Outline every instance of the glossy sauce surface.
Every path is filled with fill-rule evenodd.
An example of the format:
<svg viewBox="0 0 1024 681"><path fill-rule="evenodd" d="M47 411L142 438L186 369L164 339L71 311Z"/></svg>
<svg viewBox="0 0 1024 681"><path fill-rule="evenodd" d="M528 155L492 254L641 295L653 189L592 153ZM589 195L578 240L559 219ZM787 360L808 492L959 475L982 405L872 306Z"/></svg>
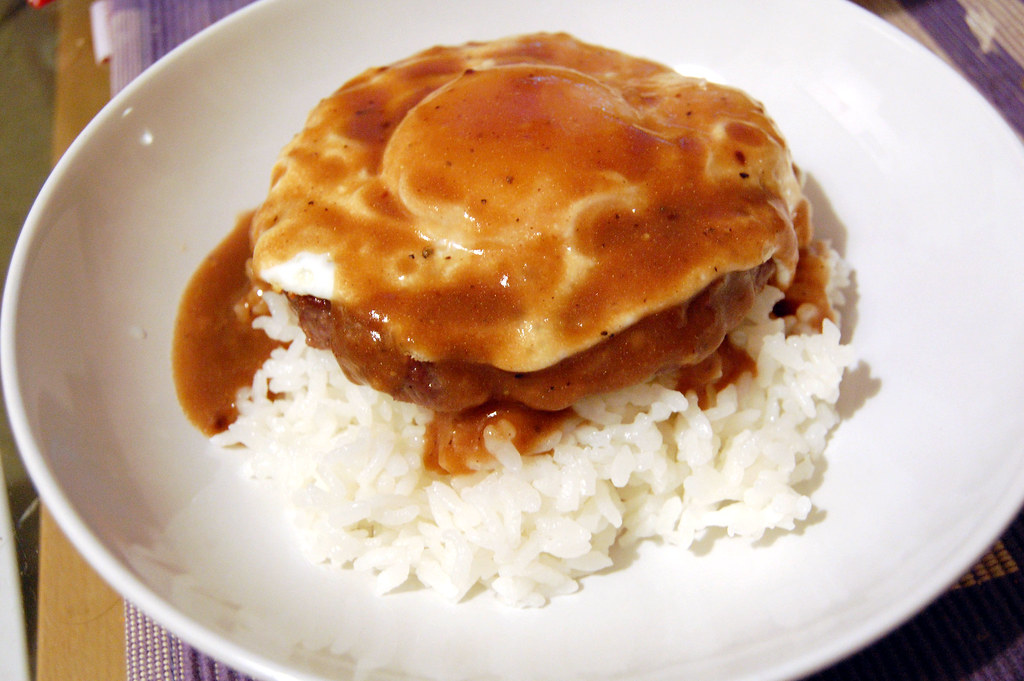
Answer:
<svg viewBox="0 0 1024 681"><path fill-rule="evenodd" d="M247 215L196 270L182 299L175 327L173 354L174 376L182 408L195 426L209 436L224 429L236 418L235 397L239 388L249 384L256 369L278 344L251 327L251 302L257 296L246 266L249 255ZM575 416L571 409L549 411L532 409L513 402L491 401L475 408L454 412L437 412L428 427L424 449L425 466L438 473L466 474L495 465L484 444L484 434L489 427L495 435L510 440L522 455L539 455L548 451L537 447ZM727 340L701 362L678 369L674 375L675 388L685 393L694 391L702 408L712 407L719 392L746 374L756 375L756 362L744 351ZM812 241L798 264L793 286L776 308L777 315L792 315L808 302L813 306L813 315L807 315L808 332L820 331L821 320L835 318L825 291L829 281L823 243Z"/></svg>
<svg viewBox="0 0 1024 681"><path fill-rule="evenodd" d="M756 375L756 363L745 350L734 344L727 338L713 353L697 364L679 368L675 378L675 389L685 394L692 392L697 395L699 408L704 409L714 406L719 392L738 381L745 374Z"/></svg>
<svg viewBox="0 0 1024 681"><path fill-rule="evenodd" d="M270 192L256 215L254 269L260 275L305 253L324 254L334 264L331 302L359 325L371 326L395 348L421 362L467 361L513 372L537 372L597 344L646 317L687 301L719 277L775 261L777 280L788 283L798 250L793 216L802 194L785 143L759 103L737 90L680 76L666 67L558 35L540 34L465 46L435 48L353 79L314 108L303 131L287 146L275 168ZM287 291L290 282L270 280Z"/></svg>
<svg viewBox="0 0 1024 681"><path fill-rule="evenodd" d="M178 398L187 417L200 431L209 436L226 429L237 418L236 397L239 390L251 383L254 373L278 344L251 327L254 288L245 266L251 255L249 236L250 213L240 218L235 228L203 261L191 278L180 302L176 319L172 350L172 363Z"/></svg>
<svg viewBox="0 0 1024 681"><path fill-rule="evenodd" d="M831 273L826 243L814 240L800 250L800 259L792 282L785 293L785 298L775 306L774 312L777 316L788 318L787 331L791 333L816 333L821 331L822 325L826 319L836 322L836 314L831 305L828 294Z"/></svg>
<svg viewBox="0 0 1024 681"><path fill-rule="evenodd" d="M461 474L493 465L483 443L486 432L510 439L521 453L532 454L574 414L568 406L581 397L674 370L679 389L696 391L703 407L712 404L718 391L756 368L748 355L721 339L741 318L766 280L792 290L775 312L792 316L803 303L809 325L821 322L806 310L827 310L823 262L815 259L808 208L785 143L760 104L739 91L682 77L663 66L576 41L565 35L540 34L453 48L439 47L358 76L319 104L273 168L271 191L250 222L242 222L196 273L182 302L176 329L174 359L179 396L192 422L209 435L235 419L234 396L276 344L252 329L245 303L255 292L246 265L251 253L256 276L303 253L324 256L335 265L330 296L318 298L285 287L312 345L332 350L348 377L438 411L426 434L425 463L435 471ZM811 255L797 266L797 248Z"/></svg>
<svg viewBox="0 0 1024 681"><path fill-rule="evenodd" d="M331 350L350 380L370 385L399 399L444 412L460 411L493 401L515 401L538 410L562 410L587 395L624 388L671 369L700 361L717 347L728 332L741 321L773 270L770 262L754 270L731 273L714 281L690 301L647 317L620 332L606 334L600 343L535 372L510 372L485 364L458 359L427 363L406 355L390 341L382 324L375 321L367 323L334 303L311 297L291 297L309 345ZM440 327L453 322L441 317L437 322Z"/></svg>
<svg viewBox="0 0 1024 681"><path fill-rule="evenodd" d="M567 409L553 412L532 410L517 403L487 403L461 412L440 412L435 414L427 429L424 454L425 466L432 471L460 475L493 468L495 463L483 440L489 428L493 437L511 442L519 453L526 456L550 453L550 448L543 447L543 443L560 431L564 423L574 416L574 411Z"/></svg>

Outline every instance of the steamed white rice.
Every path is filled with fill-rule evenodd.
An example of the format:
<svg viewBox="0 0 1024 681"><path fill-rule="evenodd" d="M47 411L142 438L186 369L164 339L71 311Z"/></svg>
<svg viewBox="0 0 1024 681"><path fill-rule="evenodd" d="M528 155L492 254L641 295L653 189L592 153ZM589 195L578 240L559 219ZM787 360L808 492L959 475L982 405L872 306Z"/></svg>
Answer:
<svg viewBox="0 0 1024 681"><path fill-rule="evenodd" d="M254 323L272 337L290 344L273 352L240 401L240 418L213 442L248 449L248 473L274 487L294 522L309 560L337 569L353 568L375 574L376 590L383 594L411 581L458 602L476 587L488 590L510 606L540 606L554 596L577 591L579 578L611 566L610 547L652 538L686 548L712 530L754 542L769 530L791 530L808 517L813 503L800 487L814 475L829 434L839 420L835 408L843 372L854 360L835 325L826 321L822 334L785 336L784 322L769 315L782 293L770 287L763 292L745 322L729 337L756 359L757 374L721 391L713 408L699 409L695 395L684 395L655 381L581 401L574 408L580 418L569 422L553 443L553 454L521 457L509 443L490 438L487 445L500 464L493 470L455 477L431 473L423 465L424 435L430 412L346 380L330 352L308 347L285 298L271 294L266 297L271 313ZM847 280L844 264L833 254L832 299L840 305Z"/></svg>

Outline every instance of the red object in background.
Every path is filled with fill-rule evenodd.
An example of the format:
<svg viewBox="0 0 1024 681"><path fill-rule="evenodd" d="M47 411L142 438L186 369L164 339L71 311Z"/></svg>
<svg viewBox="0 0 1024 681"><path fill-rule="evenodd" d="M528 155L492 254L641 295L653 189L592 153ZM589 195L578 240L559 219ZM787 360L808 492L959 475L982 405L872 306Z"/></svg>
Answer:
<svg viewBox="0 0 1024 681"><path fill-rule="evenodd" d="M29 5L35 8L39 8L47 4L53 0L27 0Z"/></svg>

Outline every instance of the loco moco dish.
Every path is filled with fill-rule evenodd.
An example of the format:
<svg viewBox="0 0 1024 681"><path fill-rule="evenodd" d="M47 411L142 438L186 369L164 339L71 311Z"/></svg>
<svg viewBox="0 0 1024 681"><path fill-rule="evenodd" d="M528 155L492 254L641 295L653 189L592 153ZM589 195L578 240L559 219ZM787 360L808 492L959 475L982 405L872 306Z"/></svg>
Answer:
<svg viewBox="0 0 1024 681"><path fill-rule="evenodd" d="M608 550L615 542L656 535L686 546L712 526L753 537L772 527L791 527L809 511L809 500L792 488L808 477L836 418L832 408L849 351L840 345L832 310L846 275L835 253L814 238L799 175L782 136L760 103L738 90L682 76L664 66L552 33L428 50L357 76L319 103L273 167L269 194L194 276L179 313L175 354L179 394L190 418L219 443L251 449L254 475L277 482L296 505L312 558L370 569L383 592L413 577L456 599L480 583L511 603L531 604L575 588L576 577L609 565ZM731 461L730 446L743 441L745 465Z"/></svg>

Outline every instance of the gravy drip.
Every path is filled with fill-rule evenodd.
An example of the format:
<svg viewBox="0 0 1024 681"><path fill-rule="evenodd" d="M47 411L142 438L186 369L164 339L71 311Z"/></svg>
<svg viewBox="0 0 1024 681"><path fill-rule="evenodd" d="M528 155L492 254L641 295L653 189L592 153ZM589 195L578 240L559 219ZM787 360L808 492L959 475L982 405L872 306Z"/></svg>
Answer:
<svg viewBox="0 0 1024 681"><path fill-rule="evenodd" d="M487 404L460 412L436 412L427 429L423 462L429 470L457 475L493 468L495 463L485 444L485 436L489 431L492 436L511 442L520 454L526 456L550 453L551 449L544 446L574 414L570 408L554 412L537 411L515 403L504 402Z"/></svg>
<svg viewBox="0 0 1024 681"><path fill-rule="evenodd" d="M253 374L279 344L251 326L251 318L259 312L258 287L254 286L247 270L249 215L242 217L232 232L204 260L191 279L178 309L173 346L174 377L181 406L192 423L207 436L223 431L237 418L236 393L250 382ZM473 408L458 411L436 412L427 429L423 458L428 469L438 473L460 475L493 467L495 462L483 443L488 428L496 438L509 440L522 455L541 455L551 451L541 447L575 415L571 408L544 411L513 402L494 400ZM712 407L719 392L746 374L757 375L754 359L727 339L701 362L679 369L675 374L675 388L682 392L694 391L702 408ZM804 310L805 323L816 324L819 332L822 319L836 317L828 303L826 288L829 279L824 244L814 241L802 250L792 286L774 312L796 322L796 310Z"/></svg>
<svg viewBox="0 0 1024 681"><path fill-rule="evenodd" d="M222 432L237 418L236 395L241 388L249 385L255 372L279 344L250 325L259 303L259 291L253 285L247 272L247 263L251 255L249 236L251 213L241 217L233 230L204 260L191 278L180 302L175 323L172 351L172 366L177 393L184 412L193 425L207 436Z"/></svg>
<svg viewBox="0 0 1024 681"><path fill-rule="evenodd" d="M696 364L680 368L676 374L675 389L685 394L692 392L697 394L699 408L704 409L714 406L719 392L738 381L745 374L756 375L756 363L744 349L737 347L727 337L716 350L702 361Z"/></svg>
<svg viewBox="0 0 1024 681"><path fill-rule="evenodd" d="M828 295L828 287L830 280L830 268L827 261L828 249L826 242L814 240L799 250L800 255L794 277L783 298L774 308L773 312L776 316L786 318L786 333L820 333L825 319L836 322L836 314L831 305Z"/></svg>
<svg viewBox="0 0 1024 681"><path fill-rule="evenodd" d="M784 319L787 335L803 333L820 333L825 319L836 321L836 315L829 300L827 287L830 281L830 269L827 261L828 247L824 241L813 240L801 249L793 281L773 310L773 315ZM680 368L675 374L675 389L684 394L691 391L697 394L699 406L704 410L715 405L718 393L729 385L737 383L744 374L757 375L757 364L744 349L737 347L727 336L720 346L701 362Z"/></svg>
<svg viewBox="0 0 1024 681"><path fill-rule="evenodd" d="M311 345L331 349L349 378L434 410L423 457L431 470L461 474L495 465L484 445L486 433L510 440L522 454L534 454L565 425L576 399L677 370L678 386L696 391L703 407L742 375L756 371L753 360L723 337L739 322L766 281L790 290L774 312L787 319L787 332L811 330L833 315L825 292L828 270L823 251L812 242L809 217L785 143L761 105L739 91L679 77L662 65L576 42L566 35L539 34L506 41L430 50L356 77L319 104L274 168L270 194L253 216L246 216L194 274L179 307L172 355L179 399L190 420L207 436L223 430L238 416L234 398L277 344L251 326L258 274L310 251L338 264L331 299L288 293Z"/></svg>

